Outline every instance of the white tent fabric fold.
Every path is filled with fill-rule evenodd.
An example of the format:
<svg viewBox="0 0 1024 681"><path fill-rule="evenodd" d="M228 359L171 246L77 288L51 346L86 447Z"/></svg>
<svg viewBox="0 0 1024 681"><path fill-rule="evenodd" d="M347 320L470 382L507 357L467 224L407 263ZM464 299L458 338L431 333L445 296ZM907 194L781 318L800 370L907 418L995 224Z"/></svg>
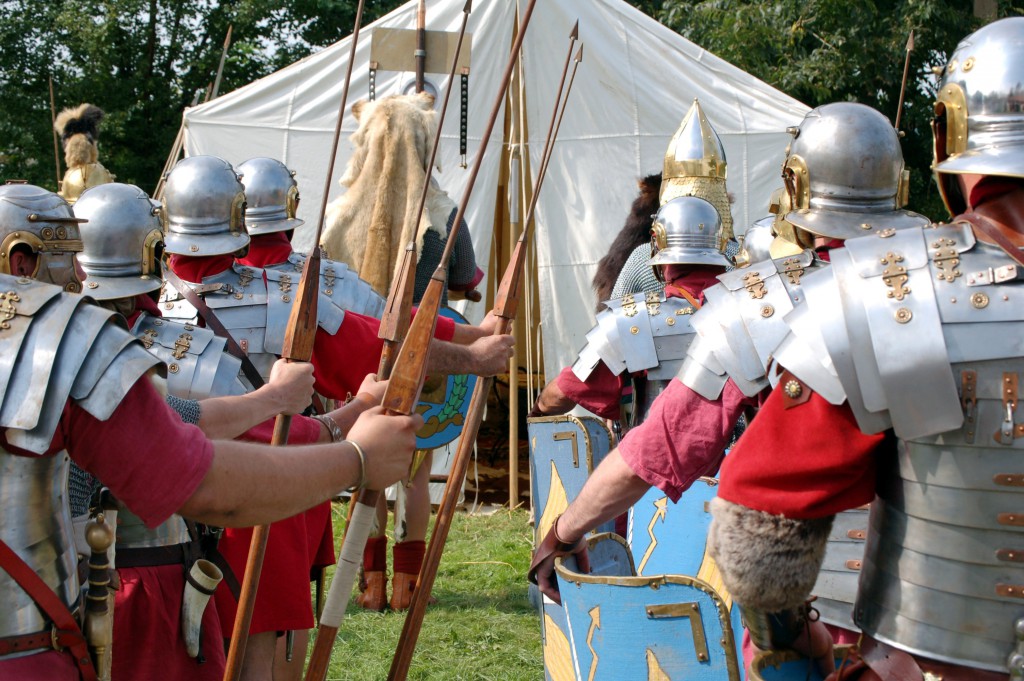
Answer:
<svg viewBox="0 0 1024 681"><path fill-rule="evenodd" d="M578 18L584 54L537 208L536 254L545 368L549 378L571 362L592 325L594 304L590 283L596 267L627 215L639 177L659 170L668 143L694 98L699 98L704 111L722 139L729 163L728 188L735 197L733 214L737 232L765 213L770 192L780 184L779 172L788 135L785 128L800 123L807 107L679 36L621 0L539 0L524 44L523 63L530 166L538 168L570 28ZM307 223L295 237L296 247L309 249L315 228L351 37L269 76L185 113L187 154L216 154L235 164L255 156L275 156L296 171L302 198L299 214ZM468 29L472 36L472 68L470 77L468 166L472 167L512 39L516 0L475 2ZM493 133L466 216L480 263L486 264L490 253L502 138L500 122ZM444 126L438 180L457 202L461 198L469 172L459 167L458 92L454 92ZM375 27L415 28L417 2L413 0L365 29L357 49L348 106L368 93L370 34ZM428 2L429 30L458 31L464 0ZM330 198L344 191L337 183L352 150L346 138L355 130L355 119L346 112ZM380 71L376 81L377 97L400 92L413 74ZM427 76L443 92L446 76ZM469 309L466 314L479 320L484 310Z"/></svg>

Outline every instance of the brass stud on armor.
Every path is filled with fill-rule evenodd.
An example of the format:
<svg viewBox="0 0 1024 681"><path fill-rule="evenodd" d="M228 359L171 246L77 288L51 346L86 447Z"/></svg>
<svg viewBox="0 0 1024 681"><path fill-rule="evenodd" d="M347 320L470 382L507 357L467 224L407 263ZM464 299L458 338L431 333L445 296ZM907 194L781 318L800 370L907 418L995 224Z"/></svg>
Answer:
<svg viewBox="0 0 1024 681"><path fill-rule="evenodd" d="M179 372L179 365L175 363L173 363L168 366L168 371L173 374L175 374Z"/></svg>
<svg viewBox="0 0 1024 681"><path fill-rule="evenodd" d="M887 228L878 232L877 235L881 238L888 238L893 236L896 232L896 230L892 228Z"/></svg>
<svg viewBox="0 0 1024 681"><path fill-rule="evenodd" d="M966 72L970 71L973 67L975 63L974 57L969 57L963 64L962 71Z"/></svg>
<svg viewBox="0 0 1024 681"><path fill-rule="evenodd" d="M769 304L762 307L760 312L762 317L765 318L771 317L774 314L775 310L773 306Z"/></svg>
<svg viewBox="0 0 1024 681"><path fill-rule="evenodd" d="M668 317L666 320L666 324L669 326L674 326L676 322L674 317Z"/></svg>
<svg viewBox="0 0 1024 681"><path fill-rule="evenodd" d="M971 305L977 309L982 309L988 306L990 300L988 295L979 291L971 296Z"/></svg>
<svg viewBox="0 0 1024 681"><path fill-rule="evenodd" d="M872 225L868 223L861 223L860 228L864 230L868 230L872 229Z"/></svg>
<svg viewBox="0 0 1024 681"><path fill-rule="evenodd" d="M291 299L290 298L288 295L283 295L282 297L282 301L286 303L289 303Z"/></svg>
<svg viewBox="0 0 1024 681"><path fill-rule="evenodd" d="M901 324L905 324L912 320L913 314L910 308L902 307L897 309L894 315L896 321Z"/></svg>
<svg viewBox="0 0 1024 681"><path fill-rule="evenodd" d="M636 326L632 326L630 329L630 333L636 336L639 332L639 328Z"/></svg>
<svg viewBox="0 0 1024 681"><path fill-rule="evenodd" d="M191 245L190 247L190 251L193 252L198 252L199 250L199 246L197 245Z"/></svg>
<svg viewBox="0 0 1024 681"><path fill-rule="evenodd" d="M790 380L784 385L783 390L787 397L794 399L799 398L803 391L803 387L799 381L795 380Z"/></svg>
<svg viewBox="0 0 1024 681"><path fill-rule="evenodd" d="M86 284L88 288L93 289L97 288L98 286L97 282L91 281Z"/></svg>

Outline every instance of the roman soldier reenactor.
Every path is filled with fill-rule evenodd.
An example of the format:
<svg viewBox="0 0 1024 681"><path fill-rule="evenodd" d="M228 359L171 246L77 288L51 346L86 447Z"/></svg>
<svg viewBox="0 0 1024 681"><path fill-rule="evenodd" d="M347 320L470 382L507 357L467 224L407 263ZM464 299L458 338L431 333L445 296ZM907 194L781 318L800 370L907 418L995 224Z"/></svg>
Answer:
<svg viewBox="0 0 1024 681"><path fill-rule="evenodd" d="M98 147L99 129L104 113L99 107L86 103L76 107L64 109L56 116L54 127L61 140L65 154L66 170L59 193L72 206L85 189L109 182L113 182L116 178L98 161Z"/></svg>
<svg viewBox="0 0 1024 681"><path fill-rule="evenodd" d="M871 503L868 537L853 618L864 635L837 673L842 679L1014 679L1024 673L1024 603L1021 599L1019 489L1015 452L1024 446L1017 417L1022 311L1019 271L1024 263L1024 116L1021 112L1024 17L993 22L964 39L952 54L939 82L934 121L936 180L954 220L947 224L896 231L880 223L873 235L851 240L831 254L831 268L804 278L803 289L814 325L788 318L795 339L821 351L780 357L785 372L748 432L725 461L711 532L712 550L729 590L741 605L759 648L797 648L818 658L827 672L835 664L828 635L805 602L812 592L836 513Z"/></svg>
<svg viewBox="0 0 1024 681"><path fill-rule="evenodd" d="M162 524L176 511L196 520L224 526L248 526L295 514L353 484L380 487L397 480L408 468L419 417L390 417L378 407L355 424L346 443L291 448L287 453L253 444L209 441L198 428L185 424L166 404L150 380L151 372L166 373L157 358L126 332L114 314L60 289L81 287L70 256L81 250L78 223L67 203L54 194L26 184L0 187L0 228L4 235L0 277L0 357L5 357L0 405L0 464L5 503L0 518L0 664L0 677L26 679L93 679L96 675L77 618L82 602L65 493L68 457L103 481L149 528ZM58 286L35 282L29 276L39 271ZM255 504L250 491L255 488L263 490Z"/></svg>

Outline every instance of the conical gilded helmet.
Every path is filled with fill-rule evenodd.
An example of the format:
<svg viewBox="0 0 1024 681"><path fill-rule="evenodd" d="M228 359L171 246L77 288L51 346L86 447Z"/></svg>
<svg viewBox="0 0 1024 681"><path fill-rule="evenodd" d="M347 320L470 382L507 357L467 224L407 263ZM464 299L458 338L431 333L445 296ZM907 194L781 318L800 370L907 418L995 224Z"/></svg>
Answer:
<svg viewBox="0 0 1024 681"><path fill-rule="evenodd" d="M727 165L725 152L721 140L704 113L699 101L695 99L670 143L664 157L662 186L660 200L662 205L680 196L695 196L711 203L718 211L725 229L727 240L732 238L733 230L729 199L726 187Z"/></svg>

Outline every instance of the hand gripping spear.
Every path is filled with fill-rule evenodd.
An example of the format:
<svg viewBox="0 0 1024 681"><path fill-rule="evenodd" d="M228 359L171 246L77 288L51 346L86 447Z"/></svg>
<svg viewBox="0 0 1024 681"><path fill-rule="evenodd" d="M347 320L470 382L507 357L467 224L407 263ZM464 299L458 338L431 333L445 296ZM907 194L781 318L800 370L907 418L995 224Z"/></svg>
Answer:
<svg viewBox="0 0 1024 681"><path fill-rule="evenodd" d="M323 681L326 675L334 642L345 612L366 543L373 526L380 490L365 489L360 492L347 525L337 568L328 593L318 626L318 632L305 677L305 681ZM408 331L415 282L416 253L414 243L409 243L406 249L399 276L393 282L381 322L379 336L385 341L378 370L378 380L390 379L396 357ZM428 194L432 169L435 163L445 117L471 9L471 0L467 0L463 10L463 19L441 110L416 216L422 216Z"/></svg>
<svg viewBox="0 0 1024 681"><path fill-rule="evenodd" d="M310 362L318 324L318 302L321 259L318 245L324 224L327 204L355 56L364 4L364 0L360 0L357 9L350 53L334 135L334 141L324 188L314 248L306 260L284 338L282 357L289 361ZM237 681L240 675L255 602L255 598L269 534L269 525L262 525L254 528L241 589L225 670L224 681ZM282 414L276 418L271 445L278 446L286 445L292 417Z"/></svg>
<svg viewBox="0 0 1024 681"><path fill-rule="evenodd" d="M389 673L389 681L404 681L407 677L412 657L429 598L458 499L461 482L465 475L481 421L486 400L493 378L478 380L472 396L466 420L443 498L439 507L434 528L396 651ZM499 320L494 333L503 334L508 332L516 315L529 231L541 187L578 65L582 59L582 48L578 51L571 80L563 98L562 91L574 43L578 36L578 24L573 29L546 142L536 184L523 231L499 287L495 308ZM530 14L526 14L518 39L522 38ZM413 327L425 311L422 303ZM489 137L489 133L483 137L485 143ZM532 10L532 2L527 12Z"/></svg>

